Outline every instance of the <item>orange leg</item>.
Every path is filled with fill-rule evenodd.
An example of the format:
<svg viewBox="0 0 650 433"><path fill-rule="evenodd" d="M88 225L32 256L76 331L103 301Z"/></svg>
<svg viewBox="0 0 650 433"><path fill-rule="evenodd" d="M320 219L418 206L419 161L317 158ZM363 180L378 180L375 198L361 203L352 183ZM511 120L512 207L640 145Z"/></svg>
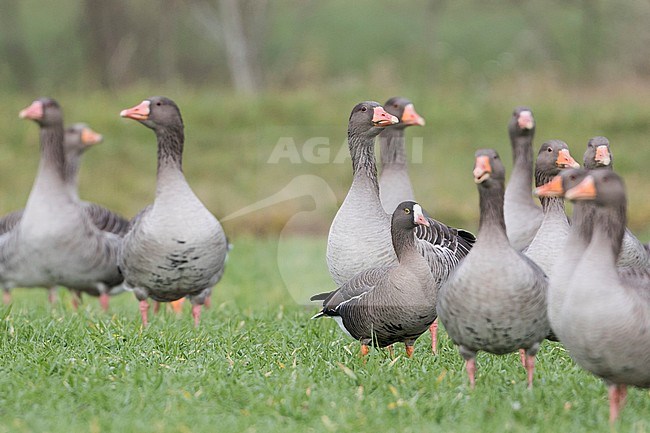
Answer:
<svg viewBox="0 0 650 433"><path fill-rule="evenodd" d="M369 349L368 345L362 344L361 345L361 352L360 352L362 357L364 357L369 354Z"/></svg>
<svg viewBox="0 0 650 433"><path fill-rule="evenodd" d="M388 347L387 345L387 348L389 352L391 359L394 359L394 350L393 345L389 345Z"/></svg>
<svg viewBox="0 0 650 433"><path fill-rule="evenodd" d="M435 354L437 353L437 333L438 325L438 321L437 317L431 325L430 325L429 329L431 336L431 343L432 353Z"/></svg>
<svg viewBox="0 0 650 433"><path fill-rule="evenodd" d="M520 360L523 367L526 368L526 354L525 349L519 349Z"/></svg>
<svg viewBox="0 0 650 433"><path fill-rule="evenodd" d="M9 291L10 290L4 290L3 293L3 302L6 306L7 305L11 303L11 295Z"/></svg>
<svg viewBox="0 0 650 433"><path fill-rule="evenodd" d="M616 385L614 384L609 386L608 391L609 399L610 415L609 420L612 425L616 421L625 402L627 393L627 389L626 385Z"/></svg>
<svg viewBox="0 0 650 433"><path fill-rule="evenodd" d="M525 367L527 371L527 374L528 388L531 389L533 388L534 366L535 368L535 356L533 355L529 355L525 354Z"/></svg>
<svg viewBox="0 0 650 433"><path fill-rule="evenodd" d="M194 319L194 323L195 327L198 327L200 319L201 311L201 307L203 307L199 304L195 304L197 305L192 305L192 315Z"/></svg>
<svg viewBox="0 0 650 433"><path fill-rule="evenodd" d="M99 297L100 304L102 309L104 312L108 312L109 306L109 295L106 293L101 293Z"/></svg>
<svg viewBox="0 0 650 433"><path fill-rule="evenodd" d="M475 379L476 367L475 358L471 358L466 360L466 370L468 374L470 383L470 388L474 390L475 384Z"/></svg>
<svg viewBox="0 0 650 433"><path fill-rule="evenodd" d="M154 314L158 314L158 313L160 309L160 302L156 301L154 301L154 305L153 310Z"/></svg>
<svg viewBox="0 0 650 433"><path fill-rule="evenodd" d="M412 345L405 345L405 349L407 357L410 358L413 356L414 350L414 346Z"/></svg>
<svg viewBox="0 0 650 433"><path fill-rule="evenodd" d="M182 312L182 308L184 303L185 298L181 298L179 299L171 302L171 304L172 308L175 313L179 314Z"/></svg>
<svg viewBox="0 0 650 433"><path fill-rule="evenodd" d="M148 313L149 305L146 299L145 300L141 300L139 303L139 307L141 314L143 325L144 327L148 326Z"/></svg>
<svg viewBox="0 0 650 433"><path fill-rule="evenodd" d="M208 296L207 296L204 303L204 307L207 309L211 308L211 295L210 295Z"/></svg>

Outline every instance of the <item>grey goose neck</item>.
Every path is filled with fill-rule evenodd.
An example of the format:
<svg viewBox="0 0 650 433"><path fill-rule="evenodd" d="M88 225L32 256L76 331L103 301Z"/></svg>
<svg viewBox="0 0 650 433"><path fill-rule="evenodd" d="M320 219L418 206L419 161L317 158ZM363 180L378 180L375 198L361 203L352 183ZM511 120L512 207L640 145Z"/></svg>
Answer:
<svg viewBox="0 0 650 433"><path fill-rule="evenodd" d="M63 146L64 134L63 125L61 121L50 125L43 125L40 129L41 155L41 159L38 176L39 178L43 175L47 176L48 182L65 183L71 174L70 170L66 164Z"/></svg>
<svg viewBox="0 0 650 433"><path fill-rule="evenodd" d="M158 172L169 169L182 171L182 156L184 144L184 135L183 124L164 127L155 128L155 132L157 137L158 147Z"/></svg>
<svg viewBox="0 0 650 433"><path fill-rule="evenodd" d="M359 178L368 180L379 201L379 187L377 177L377 169L375 159L373 138L375 136L361 135L357 134L353 131L349 131L348 144L349 142L349 150L351 155L353 171L355 179Z"/></svg>
<svg viewBox="0 0 650 433"><path fill-rule="evenodd" d="M511 131L512 148L513 156L513 167L509 185L511 184L524 198L524 194L533 202L531 194L531 180L533 176L533 151L532 147L533 133L527 133L523 135L516 135Z"/></svg>
<svg viewBox="0 0 650 433"><path fill-rule="evenodd" d="M489 237L493 243L495 238L509 244L506 234L506 229L503 211L504 207L504 190L503 183L498 181L488 180L479 185L479 202L480 214L479 229L477 239L477 244L487 237Z"/></svg>
<svg viewBox="0 0 650 433"><path fill-rule="evenodd" d="M385 129L379 136L380 152L382 167L406 167L407 163L407 157L405 147L405 132L403 127L392 126Z"/></svg>

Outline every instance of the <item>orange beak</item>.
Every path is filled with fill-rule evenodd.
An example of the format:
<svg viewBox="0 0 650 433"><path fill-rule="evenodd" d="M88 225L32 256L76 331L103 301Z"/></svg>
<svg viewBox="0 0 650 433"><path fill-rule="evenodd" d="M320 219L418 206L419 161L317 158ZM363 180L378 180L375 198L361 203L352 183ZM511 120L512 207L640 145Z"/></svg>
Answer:
<svg viewBox="0 0 650 433"><path fill-rule="evenodd" d="M100 143L103 139L103 136L90 128L87 127L82 130L81 136L81 140L83 144L89 146Z"/></svg>
<svg viewBox="0 0 650 433"><path fill-rule="evenodd" d="M580 166L573 158L570 154L569 149L561 149L556 160L556 165L560 168L565 168L569 167L574 168L579 168Z"/></svg>
<svg viewBox="0 0 650 433"><path fill-rule="evenodd" d="M372 121L375 126L384 127L399 123L399 119L396 117L388 113L381 107L375 107L373 110L373 116Z"/></svg>
<svg viewBox="0 0 650 433"><path fill-rule="evenodd" d="M599 145L596 150L595 161L601 165L603 166L607 166L611 163L611 159L608 148L604 145Z"/></svg>
<svg viewBox="0 0 650 433"><path fill-rule="evenodd" d="M593 177L588 174L579 184L570 189L565 192L565 198L572 200L585 200L594 199L596 196L596 189Z"/></svg>
<svg viewBox="0 0 650 433"><path fill-rule="evenodd" d="M561 176L557 175L552 180L545 184L538 187L534 190L534 194L538 196L545 197L563 197L564 193Z"/></svg>
<svg viewBox="0 0 650 433"><path fill-rule="evenodd" d="M401 119L402 123L406 125L414 125L425 126L425 120L416 112L412 103L405 106Z"/></svg>
<svg viewBox="0 0 650 433"><path fill-rule="evenodd" d="M520 128L525 130L529 130L533 128L535 124L534 119L531 112L527 110L526 111L522 111L519 115L517 120Z"/></svg>
<svg viewBox="0 0 650 433"><path fill-rule="evenodd" d="M473 172L474 180L476 184L481 183L488 179L489 179L490 175L492 171L489 158L488 156L477 156L475 162L475 166Z"/></svg>
<svg viewBox="0 0 650 433"><path fill-rule="evenodd" d="M119 113L121 117L130 118L136 120L147 120L150 113L150 101L146 100L140 104L128 109L123 110Z"/></svg>
<svg viewBox="0 0 650 433"><path fill-rule="evenodd" d="M36 100L28 107L20 111L19 118L24 119L28 119L37 120L43 118L43 105L41 101Z"/></svg>

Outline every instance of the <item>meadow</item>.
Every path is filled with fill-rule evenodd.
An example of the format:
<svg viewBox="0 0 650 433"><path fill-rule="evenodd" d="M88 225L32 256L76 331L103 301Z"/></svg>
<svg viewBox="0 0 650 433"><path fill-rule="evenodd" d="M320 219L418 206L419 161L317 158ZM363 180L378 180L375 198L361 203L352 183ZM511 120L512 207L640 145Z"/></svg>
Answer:
<svg viewBox="0 0 650 433"><path fill-rule="evenodd" d="M12 307L0 307L0 432L194 432L231 431L254 432L279 431L293 432L362 431L408 432L434 431L449 432L590 432L609 431L606 391L603 383L575 365L559 344L545 342L539 352L534 388L527 390L524 370L516 354L498 357L482 353L478 357L477 388L470 390L461 357L444 332L440 332L439 353L432 356L428 334L418 339L414 358L405 358L402 346L396 347L394 360L385 351L373 350L365 361L358 356L359 345L343 335L332 320L309 321L316 308L297 305L285 288L276 266L276 241L241 237L232 251L225 278L215 289L212 307L204 312L200 328L193 328L187 304L181 317L163 308L148 328L142 329L135 299L130 293L113 298L109 315L101 312L96 299L87 299L78 313L72 310L68 293L61 291L59 304L49 307L44 289L16 290ZM650 432L650 396L647 390L633 389L615 431ZM321 243L301 238L302 252L317 269L322 261ZM315 281L324 277L319 271L303 268Z"/></svg>
<svg viewBox="0 0 650 433"><path fill-rule="evenodd" d="M313 431L469 431L584 432L609 431L606 386L574 364L559 344L545 342L539 354L534 390L526 390L525 375L516 354L501 357L479 354L477 388L470 391L461 357L442 331L438 356L429 354L429 336L419 338L414 358L406 359L400 346L394 359L375 349L365 362L358 355L358 344L344 336L332 320L309 321L318 308L305 302L309 294L333 289L325 263L325 237L332 218L349 185L352 173L344 142L350 107L364 99L384 100L397 93L411 97L428 125L408 130L412 180L421 202L437 219L476 231L478 219L477 190L471 178L474 150L479 147L496 147L510 168L510 152L506 126L513 108L523 103L532 107L537 121L536 147L549 138L564 138L578 161L590 136L603 135L610 137L616 170L624 175L629 191L629 226L644 241L650 240L650 204L645 187L650 150L645 144L650 131L650 88L636 82L585 89L558 86L543 76L531 82L497 82L490 86L385 87L372 89L351 84L290 92L269 92L259 97L242 97L221 89L193 89L179 84L165 87L165 93L180 105L186 125L185 173L196 192L220 219L234 245L223 280L215 288L212 308L204 312L200 328L193 328L187 307L181 317L163 310L146 330L141 327L136 301L130 293L113 298L110 313L101 313L96 299L87 299L78 313L72 310L69 293L60 290L61 301L51 308L42 289L15 289L13 305L0 307L0 432L90 432ZM153 198L155 183L155 138L149 129L118 117L118 112L159 91L154 86L144 85L116 93L64 91L54 95L64 107L67 122L86 121L106 139L86 154L81 171L80 196L132 216ZM38 127L16 117L34 97L9 93L0 106L0 208L3 213L24 206L38 163ZM650 432L650 392L634 389L614 431Z"/></svg>

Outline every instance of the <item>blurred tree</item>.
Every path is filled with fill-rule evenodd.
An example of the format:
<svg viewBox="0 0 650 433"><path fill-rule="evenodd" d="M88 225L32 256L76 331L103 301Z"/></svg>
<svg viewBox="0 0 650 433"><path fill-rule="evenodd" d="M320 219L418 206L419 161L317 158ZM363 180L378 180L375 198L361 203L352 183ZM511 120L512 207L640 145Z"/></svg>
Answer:
<svg viewBox="0 0 650 433"><path fill-rule="evenodd" d="M207 36L211 38L215 43L224 45L232 83L235 89L239 92L253 94L258 92L262 86L260 58L260 45L266 29L266 20L268 4L268 0L217 0L216 6L205 0L193 0L191 5L194 18L205 28Z"/></svg>
<svg viewBox="0 0 650 433"><path fill-rule="evenodd" d="M0 47L14 83L14 87L26 91L31 91L34 87L34 66L25 43L24 35L22 31L19 6L21 2L13 1L3 2L2 12L0 14L0 39L3 43Z"/></svg>
<svg viewBox="0 0 650 433"><path fill-rule="evenodd" d="M135 52L135 46L128 31L129 27L129 16L123 0L83 0L83 7L80 16L82 29L84 49L86 59L85 64L87 68L103 88L113 88L122 84L128 70L126 66Z"/></svg>

